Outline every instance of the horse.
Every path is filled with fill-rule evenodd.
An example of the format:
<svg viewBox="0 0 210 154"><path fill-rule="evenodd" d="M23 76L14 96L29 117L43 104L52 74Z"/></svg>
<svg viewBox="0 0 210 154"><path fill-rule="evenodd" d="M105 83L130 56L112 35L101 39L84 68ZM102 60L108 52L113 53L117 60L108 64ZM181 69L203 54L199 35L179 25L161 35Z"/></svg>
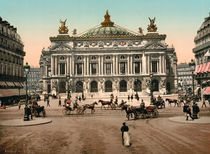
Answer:
<svg viewBox="0 0 210 154"><path fill-rule="evenodd" d="M87 104L83 105L83 108L82 113L87 109L91 109L91 114L95 112L95 108L94 110L95 105L99 104L96 102L95 102L91 104Z"/></svg>
<svg viewBox="0 0 210 154"><path fill-rule="evenodd" d="M179 106L179 104L178 100L174 99L165 98L167 99L165 100L169 102L167 103L171 106L172 103L174 103L174 108L176 105Z"/></svg>
<svg viewBox="0 0 210 154"><path fill-rule="evenodd" d="M111 108L112 101L107 101L99 100L98 103L101 103L102 106L101 107L102 110L103 105L106 110L105 105L108 105L108 109L110 107Z"/></svg>
<svg viewBox="0 0 210 154"><path fill-rule="evenodd" d="M132 106L125 104L120 107L122 108L120 109L125 110L127 119L129 120L130 119L130 115L132 119L133 115L136 117L136 108Z"/></svg>

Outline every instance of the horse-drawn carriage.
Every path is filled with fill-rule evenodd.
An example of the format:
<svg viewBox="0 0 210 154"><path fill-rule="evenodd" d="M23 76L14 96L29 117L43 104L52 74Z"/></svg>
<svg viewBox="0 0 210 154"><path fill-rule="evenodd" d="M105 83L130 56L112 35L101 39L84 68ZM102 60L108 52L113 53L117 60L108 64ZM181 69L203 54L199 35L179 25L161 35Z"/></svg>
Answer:
<svg viewBox="0 0 210 154"><path fill-rule="evenodd" d="M41 112L42 114L42 116L45 117L46 116L46 112L44 106L42 106L38 105L37 101L35 100L33 100L32 103L32 105L30 106L32 114L36 117L39 117L40 115Z"/></svg>
<svg viewBox="0 0 210 154"><path fill-rule="evenodd" d="M139 108L132 106L130 106L126 104L125 104L121 106L122 110L125 110L127 119L129 120L130 118L131 116L131 118L134 117L134 119L145 118L154 118L158 117L159 113L156 106L155 105L151 105L144 108L141 107Z"/></svg>
<svg viewBox="0 0 210 154"><path fill-rule="evenodd" d="M87 104L80 106L77 102L76 100L74 103L70 100L66 100L65 103L64 107L63 112L65 115L69 115L72 113L70 112L76 111L76 114L84 114L84 112L88 109L89 109L91 110L91 114L94 113L95 109L94 108L97 103L98 102L95 102L91 104Z"/></svg>
<svg viewBox="0 0 210 154"><path fill-rule="evenodd" d="M153 105L155 105L158 109L162 108L160 109L165 108L165 102L162 97L159 97L159 96L155 99L153 99Z"/></svg>
<svg viewBox="0 0 210 154"><path fill-rule="evenodd" d="M113 110L117 109L118 105L116 101L116 103L113 103L113 101L109 101L99 100L98 103L101 103L101 109L104 108L106 109L105 105L106 106L107 104L107 108L111 108ZM111 98L111 100L112 100L112 99Z"/></svg>

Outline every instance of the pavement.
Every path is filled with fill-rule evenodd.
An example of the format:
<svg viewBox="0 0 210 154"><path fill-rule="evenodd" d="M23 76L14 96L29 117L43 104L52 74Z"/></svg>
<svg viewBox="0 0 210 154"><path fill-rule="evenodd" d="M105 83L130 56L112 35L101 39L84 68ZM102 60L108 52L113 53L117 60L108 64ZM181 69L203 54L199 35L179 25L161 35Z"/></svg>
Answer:
<svg viewBox="0 0 210 154"><path fill-rule="evenodd" d="M185 116L175 116L177 117L172 117L168 119L174 122L177 122L191 124L203 124L201 123L205 124L210 123L210 117L204 116L202 116L197 119L192 120L190 117L189 120L188 119L187 121Z"/></svg>
<svg viewBox="0 0 210 154"><path fill-rule="evenodd" d="M0 125L3 126L10 126L15 127L30 126L45 124L53 122L52 121L51 119L45 118L33 118L33 120L25 121L24 122L23 118L18 118L20 119L5 120L0 122Z"/></svg>

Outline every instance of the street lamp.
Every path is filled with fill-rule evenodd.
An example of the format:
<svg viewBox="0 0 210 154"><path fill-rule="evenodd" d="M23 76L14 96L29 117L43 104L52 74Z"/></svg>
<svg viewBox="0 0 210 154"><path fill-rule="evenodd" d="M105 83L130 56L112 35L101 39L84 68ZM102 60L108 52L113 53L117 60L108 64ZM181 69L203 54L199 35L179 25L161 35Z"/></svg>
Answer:
<svg viewBox="0 0 210 154"><path fill-rule="evenodd" d="M152 83L153 73L151 73L150 76L150 105L153 105L153 87Z"/></svg>
<svg viewBox="0 0 210 154"><path fill-rule="evenodd" d="M189 64L190 68L191 66L192 74L192 83L193 93L193 97L194 95L194 75L195 63L193 59L192 58L190 63Z"/></svg>
<svg viewBox="0 0 210 154"><path fill-rule="evenodd" d="M30 67L26 61L26 66L25 64L24 69L26 76L26 82L25 80L26 84L26 98L24 112L24 121L28 121L29 120L28 107L28 90L27 81L27 77L30 71Z"/></svg>
<svg viewBox="0 0 210 154"><path fill-rule="evenodd" d="M70 76L69 74L66 75L67 89L67 99L70 99L70 87L69 89Z"/></svg>

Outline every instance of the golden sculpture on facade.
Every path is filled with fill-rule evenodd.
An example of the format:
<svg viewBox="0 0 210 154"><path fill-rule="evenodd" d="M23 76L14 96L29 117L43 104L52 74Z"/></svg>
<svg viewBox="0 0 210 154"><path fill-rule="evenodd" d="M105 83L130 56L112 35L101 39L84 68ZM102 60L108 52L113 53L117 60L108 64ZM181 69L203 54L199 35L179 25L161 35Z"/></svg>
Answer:
<svg viewBox="0 0 210 154"><path fill-rule="evenodd" d="M58 32L59 30L59 34L67 34L68 32L69 31L67 26L65 26L67 19L65 21L61 21L60 19L61 27L60 25Z"/></svg>
<svg viewBox="0 0 210 154"><path fill-rule="evenodd" d="M150 22L150 26L149 24L147 29L148 31L149 32L156 32L157 30L157 26L155 24L155 16L154 19L150 19L149 17Z"/></svg>

